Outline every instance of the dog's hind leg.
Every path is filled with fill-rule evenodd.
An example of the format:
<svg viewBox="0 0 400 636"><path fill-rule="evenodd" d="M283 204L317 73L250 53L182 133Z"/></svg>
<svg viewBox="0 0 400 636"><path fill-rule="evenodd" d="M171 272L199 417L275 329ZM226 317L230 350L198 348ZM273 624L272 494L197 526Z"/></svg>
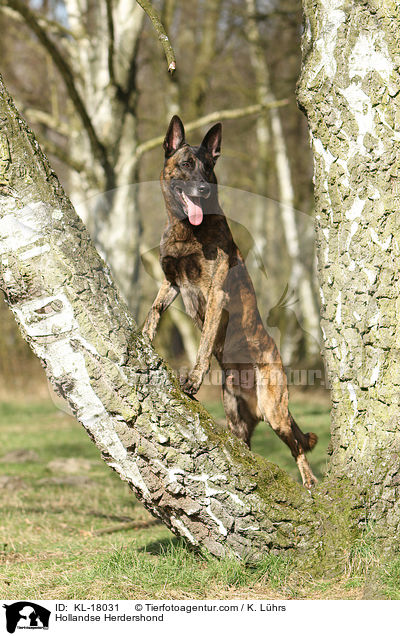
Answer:
<svg viewBox="0 0 400 636"><path fill-rule="evenodd" d="M301 474L303 485L310 489L317 481L306 458L305 453L313 448L317 441L317 436L312 433L304 434L296 423L288 409L288 394L286 378L284 372L280 372L280 368L275 369L275 377L272 376L269 365L264 365L257 368L256 378L258 407L264 420L268 422L274 431L289 447Z"/></svg>
<svg viewBox="0 0 400 636"><path fill-rule="evenodd" d="M235 394L234 389L225 383L222 388L223 392L223 401L226 417L227 425L233 434L244 441L250 449L250 439L254 429L258 422L258 419L252 415L248 408L244 399L239 395Z"/></svg>

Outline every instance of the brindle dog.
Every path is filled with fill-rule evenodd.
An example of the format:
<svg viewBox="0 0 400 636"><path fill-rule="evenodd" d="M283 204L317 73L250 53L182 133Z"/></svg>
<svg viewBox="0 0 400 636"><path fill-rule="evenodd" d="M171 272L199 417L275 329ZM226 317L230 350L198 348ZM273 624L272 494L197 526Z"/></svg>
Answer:
<svg viewBox="0 0 400 636"><path fill-rule="evenodd" d="M250 439L257 422L265 419L281 439L288 445L301 473L303 484L309 488L317 481L304 454L315 446L318 438L312 433L304 434L297 425L289 411L287 381L280 355L274 342L265 329L258 310L254 289L242 256L234 241L226 219L218 201L217 182L214 172L214 165L220 154L221 138L221 124L214 125L205 136L200 146L190 146L185 141L184 127L179 117L173 116L164 141L165 163L161 175L161 185L166 205L168 220L160 243L160 259L165 278L144 324L143 333L153 340L161 316L180 292L187 312L202 331L196 362L190 374L182 383L182 390L191 396L197 392L209 367L212 354L216 357L223 371L223 399L228 428L250 447Z"/></svg>

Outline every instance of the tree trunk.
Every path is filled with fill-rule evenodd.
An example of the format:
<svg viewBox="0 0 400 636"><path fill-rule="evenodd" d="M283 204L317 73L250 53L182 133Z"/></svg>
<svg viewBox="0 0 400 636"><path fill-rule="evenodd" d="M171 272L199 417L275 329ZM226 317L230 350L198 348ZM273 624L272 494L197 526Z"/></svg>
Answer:
<svg viewBox="0 0 400 636"><path fill-rule="evenodd" d="M270 118L268 110L262 110L257 118L256 127L257 159L255 171L255 184L258 197L256 197L251 222L251 229L254 239L256 255L253 260L253 274L252 279L256 292L261 315L264 320L279 294L279 273L277 272L273 237L276 229L276 203L269 198L269 189L271 185L272 163L270 124ZM246 32L249 43L250 60L255 76L256 99L259 104L265 104L270 102L270 95L266 83L266 66L263 47L261 45L257 23L255 18L257 11L255 0L246 0L247 13L246 18ZM269 284L265 286L265 272L257 260L257 255L266 264L266 268L269 278Z"/></svg>
<svg viewBox="0 0 400 636"><path fill-rule="evenodd" d="M397 3L357 2L344 3L339 0L305 0L306 27L303 44L304 66L299 89L299 100L308 117L315 160L316 225L325 359L332 389L332 444L331 475L346 481L363 493L366 519L379 525L381 534L395 537L399 530L400 438L400 366L399 351L400 335L399 304L400 286L399 225L396 211L399 204L398 183L400 168L400 128L398 115L400 111L398 34L400 26Z"/></svg>
<svg viewBox="0 0 400 636"><path fill-rule="evenodd" d="M4 86L0 80L0 118L3 149L7 149L0 164L1 204L0 233L1 286L23 334L43 364L54 387L68 402L76 416L100 450L104 459L129 485L148 510L163 521L172 531L216 555L233 554L255 560L270 550L308 550L319 547L314 529L319 525L309 493L277 467L252 454L244 444L215 423L200 405L181 393L176 379L139 332L104 263L97 253L89 236L51 170L36 141L17 112Z"/></svg>
<svg viewBox="0 0 400 636"><path fill-rule="evenodd" d="M139 309L140 296L138 286L141 225L137 199L138 176L136 110L137 97L136 82L136 54L144 13L141 7L134 1L129 5L123 0L92 3L87 0L64 0L69 29L59 24L55 31L64 36L61 41L40 18L40 14L21 0L0 0L0 5L7 5L19 18L23 19L52 59L59 72L69 98L68 108L69 118L68 127L62 127L62 134L68 136L69 152L60 151L71 168L70 189L72 199L102 254L106 257L125 297L136 316ZM56 114L37 110L35 117L50 127L61 127ZM60 150L54 143L48 148L59 155Z"/></svg>
<svg viewBox="0 0 400 636"><path fill-rule="evenodd" d="M287 251L291 261L291 271L288 286L290 291L294 290L299 297L299 307L297 313L303 328L305 351L305 357L315 360L319 353L319 319L310 278L311 273L307 272L302 261L294 207L294 193L291 170L279 110L274 107L260 115L257 122L257 136L261 161L257 171L265 171L265 175L259 174L257 183L258 187L266 188L268 178L266 172L271 163L270 154L272 141L279 195L280 211ZM266 62L256 18L257 12L257 0L246 0L247 10L247 34L250 45L251 61L255 72L258 98L260 103L274 102L275 98L271 85L269 69ZM282 344L281 354L285 364L290 364L294 354L294 334L285 334ZM256 209L257 218L265 219L265 209ZM260 194L266 195L267 193L259 190Z"/></svg>
<svg viewBox="0 0 400 636"><path fill-rule="evenodd" d="M102 254L107 260L120 287L134 314L138 316L140 296L138 287L139 267L139 247L141 232L141 223L137 198L138 164L135 154L138 143L136 120L136 53L144 12L137 3L131 3L130 9L122 0L116 2L82 3L75 0L65 0L69 24L76 37L75 43L69 46L72 70L78 82L88 114L109 158L108 171L95 159L80 119L74 115L70 148L72 158L86 165L86 171L71 174L71 197Z"/></svg>

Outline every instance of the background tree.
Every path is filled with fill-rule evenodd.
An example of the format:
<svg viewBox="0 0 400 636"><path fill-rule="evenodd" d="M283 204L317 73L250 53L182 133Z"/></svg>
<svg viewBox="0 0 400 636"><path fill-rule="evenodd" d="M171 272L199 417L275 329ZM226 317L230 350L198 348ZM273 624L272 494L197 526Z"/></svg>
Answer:
<svg viewBox="0 0 400 636"><path fill-rule="evenodd" d="M134 150L137 143L136 120L136 58L139 35L144 15L142 8L136 2L128 9L123 2L101 2L97 3L66 1L62 7L66 14L63 23L43 16L21 0L1 2L21 18L32 31L54 63L63 82L71 108L68 125L70 149L62 155L71 169L70 189L71 194L91 232L117 276L123 292L135 311L139 297L135 292L135 283L138 277L138 242L141 236L139 214L134 194L127 186L138 181L138 169ZM48 108L30 115L56 129L60 127L59 115L49 101ZM109 250L111 243L115 248Z"/></svg>
<svg viewBox="0 0 400 636"><path fill-rule="evenodd" d="M269 111L259 111L257 120L251 119L235 120L234 127L228 121L224 126L224 141L223 160L218 169L219 183L258 192L262 197L230 198L225 208L230 219L245 225L255 243L248 260L256 287L259 304L265 320L274 306L274 337L288 344L286 360L291 363L306 359L314 364L318 343L316 303L313 282L313 237L310 223L301 223L301 215L307 220L310 207L311 160L308 147L305 121L298 112L294 98L294 89L299 69L299 49L301 10L300 3L255 3L250 13L241 2L224 2L219 4L219 18L214 21L219 30L213 41L214 55L209 56L208 84L202 103L203 112L211 111L218 105L264 103L276 94L278 99L287 98L288 104L284 109L284 126L280 128L279 159L271 140ZM183 5L179 2L164 2L164 15L168 16L169 26L180 65L171 82L166 76L161 93L167 96L167 107L160 108L160 119L172 112L168 105L172 90L173 99L185 121L192 113L190 88L195 79L199 46L203 41L202 20L204 16L204 3L200 2ZM303 215L291 213L291 227L297 230L301 244L301 256L292 232L286 238L278 202L289 189L291 205L302 211ZM159 148L143 156L141 171L143 176L150 174L159 153ZM297 301L290 311L277 303L290 279L292 286L291 301ZM253 43L248 36L249 14L255 24L258 39L256 64ZM307 299L303 302L304 290L298 293L298 280L302 270ZM241 247L245 247L247 238L237 228L236 237ZM145 63L140 71L144 79L150 72ZM141 94L143 102L147 104L145 87ZM262 132L258 133L260 117L263 121ZM150 136L152 128L150 120L146 125ZM289 216L291 211L288 205L283 209ZM146 236L146 245L155 241ZM285 245L288 237L290 253ZM228 71L230 82L225 80ZM269 241L266 249L266 235Z"/></svg>
<svg viewBox="0 0 400 636"><path fill-rule="evenodd" d="M0 5L9 22L28 35L25 39L33 43L44 63L51 67L32 88L39 102L33 106L17 85L15 91L21 98L28 119L42 130L41 138L48 152L64 162L69 172L58 170L69 192L98 247L107 258L136 316L142 320L155 289L140 283L139 249L141 244L147 246L149 239L143 235L142 218L148 214L139 208L137 181L155 178L154 161L160 162L160 147L146 159L145 154L152 146L137 140L160 136L160 120L166 123L172 112L179 111L187 122L216 109L220 113L233 105L239 107L262 102L248 73L248 60L251 53L243 36L247 19L239 2L199 0L193 3L167 0L153 5L159 9L173 38L180 60L178 73L171 76L158 70L164 67L162 48L154 46L153 27L139 8L132 5L129 15L123 16L120 2L80 3L58 0L32 5L28 2L3 0ZM251 139L246 130L254 130L254 120L239 125L247 134L232 134L232 149L227 148L224 157L227 168L221 175L222 180L236 187L253 187L252 164L242 159L251 155ZM281 269L275 269L276 258L268 261L269 282L264 286L265 274L258 275L259 261L253 259L255 280L265 316L282 293L287 280L279 280ZM281 29L277 21L279 7L285 4L280 0L274 5L260 4L263 12L257 13L257 22L261 23L268 16L268 28L262 43L266 51ZM192 351L195 344L189 324L180 313L173 326L188 351ZM273 154L267 140L261 141L255 166L260 178L267 171L260 154ZM261 217L255 212L253 221L240 217L260 244L262 232L257 232ZM269 229L277 255L282 238L279 222ZM296 9L289 8L285 16L297 24L297 41L299 36L299 4ZM278 197L278 191L267 192L258 184L258 194ZM13 54L13 64L7 79L13 82L15 59ZM225 80L227 71L233 80L228 88ZM285 96L293 94L293 78L291 88L285 88ZM153 6L150 2L140 2L146 9ZM146 297L145 306L140 309L140 299ZM171 334L168 329L164 340L167 344ZM10 38L6 45L11 49L15 46ZM272 250L267 250L262 256L264 261ZM281 57L287 59L286 50L282 49ZM25 42L19 41L18 46L23 49ZM267 289L275 291L268 296Z"/></svg>
<svg viewBox="0 0 400 636"><path fill-rule="evenodd" d="M295 356L295 335L303 339L303 356L314 360L319 352L319 338L318 315L310 274L307 270L301 254L299 234L295 212L295 197L292 174L280 114L277 107L262 111L257 120L258 165L256 171L256 184L259 192L267 196L272 162L274 163L279 195L279 211L287 253L290 260L290 273L287 285L289 296L294 290L298 295L299 305L296 317L304 326L302 334L298 334L293 326L285 328L287 338L281 341L281 354L285 363L289 364ZM276 100L271 86L270 73L266 59L264 46L258 24L257 0L246 0L247 14L246 31L250 47L250 58L255 74L258 102L263 103L270 103ZM265 236L269 236L270 243L274 241L274 224L264 222L272 217L271 201L260 199L255 209L253 226L255 239L263 256L268 250ZM272 252L276 258L276 250L272 249ZM294 316L293 312L282 312ZM274 317L270 315L270 324ZM266 215L264 208L268 206ZM275 284L276 295L278 290Z"/></svg>

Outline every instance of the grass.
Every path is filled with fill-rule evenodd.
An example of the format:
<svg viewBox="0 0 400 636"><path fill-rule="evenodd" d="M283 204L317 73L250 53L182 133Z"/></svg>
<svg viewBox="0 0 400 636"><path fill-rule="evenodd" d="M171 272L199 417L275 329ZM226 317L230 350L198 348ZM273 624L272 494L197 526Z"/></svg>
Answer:
<svg viewBox="0 0 400 636"><path fill-rule="evenodd" d="M201 556L191 551L162 525L157 524L136 500L127 486L101 461L98 451L80 425L72 418L55 407L51 399L34 402L0 402L0 581L0 598L73 599L161 598L165 599L304 598L360 598L367 570L362 564L373 560L373 546L368 538L361 542L348 557L347 573L342 580L313 581L293 570L290 559L270 555L255 567L232 559L218 560ZM329 406L325 403L301 400L291 403L292 412L303 428L317 433L321 439L311 456L312 466L320 477L324 472L328 439ZM267 426L260 424L254 436L253 449L280 465L298 479L297 469L288 450ZM87 460L77 477L65 475L65 483L56 483L53 479L64 475L52 473L48 463L55 459L70 457ZM38 460L21 463L1 460L9 451L21 448L35 450ZM388 597L399 598L400 562L386 576L393 583L385 583ZM220 404L209 404L209 409L215 417L224 417ZM2 475L8 477L7 483L2 482Z"/></svg>
<svg viewBox="0 0 400 636"><path fill-rule="evenodd" d="M383 586L386 598L388 598L396 600L400 600L400 558L398 558L384 568L383 572L382 577Z"/></svg>

